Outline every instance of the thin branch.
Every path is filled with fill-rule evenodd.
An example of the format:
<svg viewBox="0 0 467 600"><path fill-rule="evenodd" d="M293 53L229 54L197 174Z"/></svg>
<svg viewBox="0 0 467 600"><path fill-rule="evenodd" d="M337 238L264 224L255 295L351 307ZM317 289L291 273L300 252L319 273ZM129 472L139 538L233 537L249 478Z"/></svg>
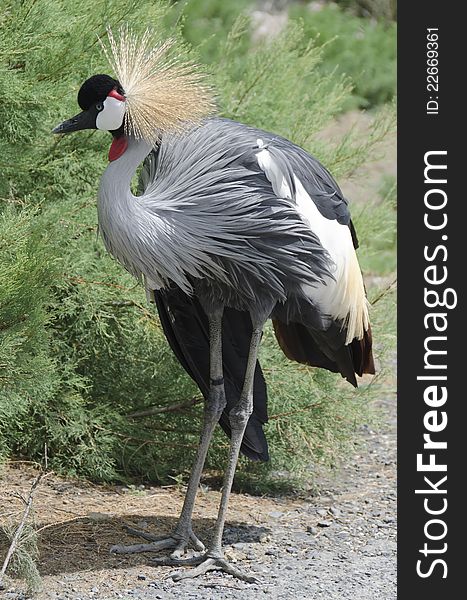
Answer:
<svg viewBox="0 0 467 600"><path fill-rule="evenodd" d="M104 286L111 287L122 290L128 292L132 291L132 289L126 287L121 285L109 282L98 281L94 281L86 280L80 277L76 276L70 276L64 275L68 280L74 283L92 285L100 285Z"/></svg>
<svg viewBox="0 0 467 600"><path fill-rule="evenodd" d="M311 404L299 409L297 409L290 411L279 413L277 413L269 417L269 421L274 420L282 418L287 416L291 416L297 414L305 412L309 412L311 410L315 408L318 408L322 406L322 402L316 402L318 403Z"/></svg>
<svg viewBox="0 0 467 600"><path fill-rule="evenodd" d="M165 441L161 441L153 439L143 438L133 436L125 434L115 431L107 429L98 425L94 424L93 427L98 430L108 434L114 435L121 438L126 442L133 441L152 444L155 445L177 446L188 447L197 447L196 444L184 445L186 444L172 444ZM178 429L163 427L151 427L155 431L165 433L179 433ZM184 430L184 433L191 435L196 436L200 433L198 431L188 430Z"/></svg>
<svg viewBox="0 0 467 600"><path fill-rule="evenodd" d="M119 301L109 301L102 304L114 307L136 307L148 318L157 322L156 315L141 304L132 300L123 300ZM131 292L132 289L111 282L95 281L87 280L77 276L66 276L67 279L73 283L88 285L106 286L118 289L127 292Z"/></svg>
<svg viewBox="0 0 467 600"><path fill-rule="evenodd" d="M393 287L397 285L397 278L396 278L377 295L375 299L374 299L369 303L373 306L374 305L390 292Z"/></svg>
<svg viewBox="0 0 467 600"><path fill-rule="evenodd" d="M132 300L124 300L120 301L109 301L104 303L104 305L108 306L119 307L125 307L138 306L136 302Z"/></svg>
<svg viewBox="0 0 467 600"><path fill-rule="evenodd" d="M91 520L90 517L83 515L78 515L65 520L46 524L36 530L34 533L37 534L47 529L54 528L52 527L58 528L65 525L72 523L81 521L85 522Z"/></svg>
<svg viewBox="0 0 467 600"><path fill-rule="evenodd" d="M1 588L2 582L10 561L17 548L24 528L30 513L33 503L34 496L40 482L46 473L41 472L34 480L25 503L26 504L21 521L14 535L4 561L0 574L0 590Z"/></svg>
<svg viewBox="0 0 467 600"><path fill-rule="evenodd" d="M127 417L136 418L150 416L170 412L174 412L185 409L200 403L203 401L203 397L198 396L186 401L180 402L169 406L155 407L151 407L147 409L140 411L135 412L127 415Z"/></svg>
<svg viewBox="0 0 467 600"><path fill-rule="evenodd" d="M135 301L131 300L123 300L121 301L109 301L104 303L105 306L110 306L118 308L121 307L134 307L141 311L148 319L157 321L155 312L152 312L146 308L141 304Z"/></svg>

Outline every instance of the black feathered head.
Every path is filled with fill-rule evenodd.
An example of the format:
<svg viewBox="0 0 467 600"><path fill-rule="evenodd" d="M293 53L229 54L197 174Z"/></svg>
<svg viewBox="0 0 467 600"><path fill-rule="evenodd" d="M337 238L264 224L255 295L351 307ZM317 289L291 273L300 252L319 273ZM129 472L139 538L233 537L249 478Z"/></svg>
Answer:
<svg viewBox="0 0 467 600"><path fill-rule="evenodd" d="M79 90L77 99L79 107L84 111L89 110L91 106L99 102L103 102L112 90L116 90L120 95L124 96L123 90L117 80L105 74L98 74L91 77L84 82Z"/></svg>
<svg viewBox="0 0 467 600"><path fill-rule="evenodd" d="M83 83L78 93L78 103L83 112L62 123L54 129L52 133L68 133L84 129L99 129L114 132L122 132L126 109L126 100L121 85L116 79L104 74L99 74L91 77Z"/></svg>

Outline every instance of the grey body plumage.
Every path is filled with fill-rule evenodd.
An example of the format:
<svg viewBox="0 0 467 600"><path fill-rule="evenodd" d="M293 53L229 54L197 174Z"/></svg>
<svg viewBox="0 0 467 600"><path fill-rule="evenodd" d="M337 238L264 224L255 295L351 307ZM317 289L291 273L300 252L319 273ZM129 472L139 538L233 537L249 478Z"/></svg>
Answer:
<svg viewBox="0 0 467 600"><path fill-rule="evenodd" d="M144 279L147 288L159 289L173 282L188 294L195 292L215 296L227 306L246 311L252 304L298 299L309 304L313 302L303 293L303 285L323 284L326 276L332 277L331 259L315 234L303 221L295 206L294 199L278 198L255 157L260 150L257 140L262 139L286 173L298 172L317 201L318 208L333 206L339 219L348 220L348 210L338 188L324 169L312 172L313 159L302 150L280 137L224 119L210 119L186 133L164 136L158 148L153 150L143 141L132 140L123 156L109 165L102 178L98 201L99 228L107 248L134 276ZM142 176L142 194L134 197L129 190L130 180L138 165L147 154ZM282 158L287 151L293 160Z"/></svg>

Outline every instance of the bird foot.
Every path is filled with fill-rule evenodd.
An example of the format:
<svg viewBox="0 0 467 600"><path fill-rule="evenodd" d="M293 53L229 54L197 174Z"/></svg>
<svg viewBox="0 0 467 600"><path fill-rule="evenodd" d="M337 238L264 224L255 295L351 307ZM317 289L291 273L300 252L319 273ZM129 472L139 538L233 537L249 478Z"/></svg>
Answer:
<svg viewBox="0 0 467 600"><path fill-rule="evenodd" d="M151 561L159 566L194 566L194 569L173 572L169 575L174 581L178 581L189 578L194 578L214 570L223 571L238 579L251 583L258 583L259 581L256 577L246 574L232 565L224 557L214 558L204 554L200 555L185 559L169 558L156 558Z"/></svg>
<svg viewBox="0 0 467 600"><path fill-rule="evenodd" d="M185 553L188 547L192 547L197 551L202 552L206 549L204 545L190 529L186 534L180 535L175 533L170 536L156 536L147 532L132 528L127 526L125 528L130 534L141 537L151 543L145 544L123 545L115 545L110 548L110 553L123 554L129 554L147 552L158 552L165 549L174 549L170 556L173 559L180 559Z"/></svg>

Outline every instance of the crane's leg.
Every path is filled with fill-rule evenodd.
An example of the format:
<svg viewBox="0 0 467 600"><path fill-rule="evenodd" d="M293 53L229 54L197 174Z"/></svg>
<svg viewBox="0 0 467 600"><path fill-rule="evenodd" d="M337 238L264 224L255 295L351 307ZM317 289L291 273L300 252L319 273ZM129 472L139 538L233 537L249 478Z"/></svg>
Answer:
<svg viewBox="0 0 467 600"><path fill-rule="evenodd" d="M253 329L243 388L239 401L229 413L232 431L228 463L225 473L221 501L213 538L207 552L202 556L186 560L157 560L159 564L184 566L185 565L197 565L193 570L173 573L172 578L176 581L186 578L192 578L212 570L222 570L238 578L251 583L257 582L256 578L245 574L230 564L224 557L222 549L222 537L225 523L228 504L242 440L248 420L253 410L253 386L256 361L264 324L271 311L262 310L260 315L252 315Z"/></svg>
<svg viewBox="0 0 467 600"><path fill-rule="evenodd" d="M207 453L214 429L226 405L226 400L223 379L222 356L222 324L223 306L211 308L208 315L210 340L210 391L204 406L203 425L200 442L192 469L183 507L176 527L173 533L167 537L160 537L133 529L127 528L129 532L152 542L148 544L122 545L114 545L110 551L114 553L125 553L154 552L173 547L172 559L177 559L181 557L189 544L193 545L195 550L202 551L206 548L195 535L192 529L192 514L199 484Z"/></svg>

